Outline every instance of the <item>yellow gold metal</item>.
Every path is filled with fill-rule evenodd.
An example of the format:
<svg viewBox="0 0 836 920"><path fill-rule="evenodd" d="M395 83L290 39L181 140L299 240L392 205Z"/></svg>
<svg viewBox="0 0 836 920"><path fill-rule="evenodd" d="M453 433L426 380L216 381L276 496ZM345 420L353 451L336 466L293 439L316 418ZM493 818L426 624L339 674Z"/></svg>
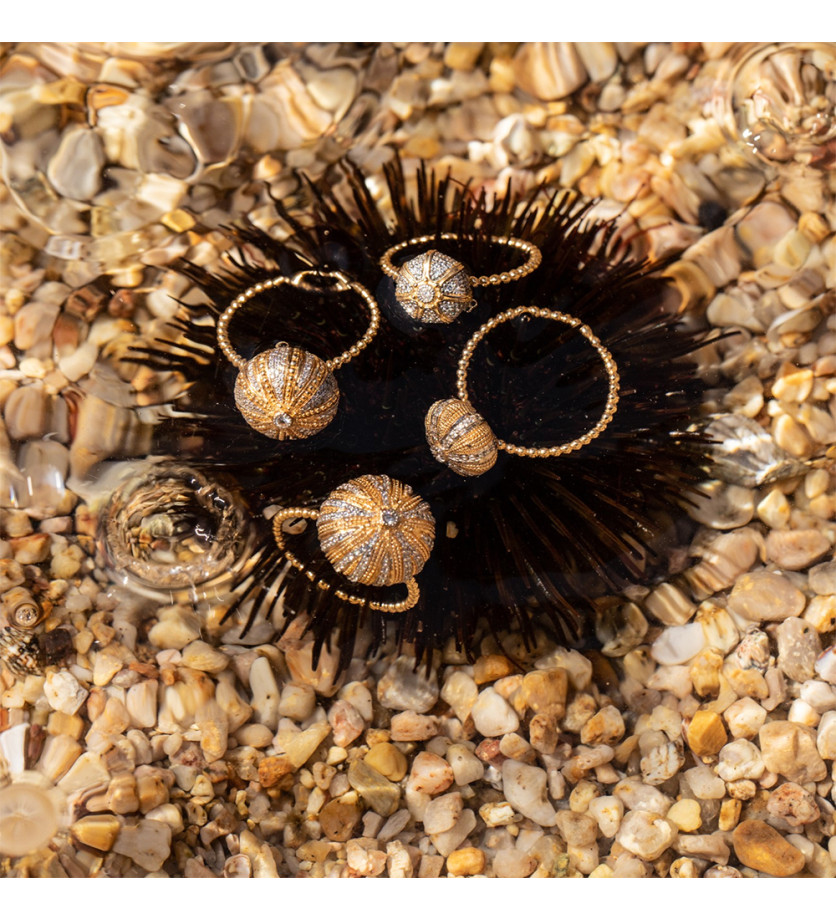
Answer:
<svg viewBox="0 0 836 920"><path fill-rule="evenodd" d="M608 394L603 412L597 423L586 433L564 444L547 447L529 447L507 443L494 437L495 451L501 450L513 455L531 458L557 457L579 450L601 435L613 419L618 406L620 379L617 365L611 353L589 327L576 317L557 311L529 306L519 306L500 313L482 325L466 343L459 361L456 374L458 400L446 400L435 403L429 410L425 424L427 439L435 457L461 475L480 475L492 467L496 458L487 466L489 435L478 423L482 423L493 436L492 430L470 403L467 385L469 363L477 346L490 331L505 322L525 314L557 321L573 327L590 342L602 359L609 381ZM458 404L448 408L444 417L438 408L444 404ZM449 444L444 450L438 451L445 435ZM449 429L445 427L454 412L456 417ZM473 445L466 445L465 434L473 438Z"/></svg>
<svg viewBox="0 0 836 920"><path fill-rule="evenodd" d="M368 290L357 282L351 281L341 272L306 270L291 276L277 276L251 286L236 297L218 319L217 330L219 347L230 362L240 370L235 385L235 399L237 407L249 425L261 433L278 440L307 438L319 432L332 421L337 411L339 396L339 389L332 372L352 359L369 344L379 328L380 314L377 304ZM337 357L325 360L303 349L282 342L247 361L232 346L228 332L230 321L237 311L255 296L267 290L287 285L308 290L327 290L312 283L316 279L328 281L332 292L354 292L364 300L370 315L369 327L359 341Z"/></svg>
<svg viewBox="0 0 836 920"><path fill-rule="evenodd" d="M461 476L477 476L486 472L494 466L497 458L497 439L487 422L466 402L455 398L436 401L429 409L425 419L426 438L435 459L446 465Z"/></svg>
<svg viewBox="0 0 836 920"><path fill-rule="evenodd" d="M537 269L542 258L539 248L527 241L507 236L490 238L491 244L507 246L525 253L527 258L524 264L506 272L478 276L470 275L462 264L450 256L433 249L426 250L397 267L392 258L406 249L441 240L460 240L459 233L447 232L433 235L419 236L393 246L382 255L380 262L383 272L396 281L396 298L408 315L420 321L430 323L451 323L462 312L472 309L477 305L472 296L472 287L496 285L517 280Z"/></svg>
<svg viewBox="0 0 836 920"><path fill-rule="evenodd" d="M280 509L273 518L272 526L277 545L291 565L300 570L312 581L317 581L317 576L286 548L286 535L282 526L285 521L303 518L316 521L320 546L332 566L352 582L377 586L406 585L408 595L403 601L387 603L374 601L336 589L334 593L339 598L355 605L367 605L369 609L390 613L404 612L416 604L420 595L414 576L420 572L430 555L434 540L435 522L427 504L406 485L386 476L365 475L351 480L335 489L317 510L297 507ZM331 589L327 582L319 580L320 588Z"/></svg>

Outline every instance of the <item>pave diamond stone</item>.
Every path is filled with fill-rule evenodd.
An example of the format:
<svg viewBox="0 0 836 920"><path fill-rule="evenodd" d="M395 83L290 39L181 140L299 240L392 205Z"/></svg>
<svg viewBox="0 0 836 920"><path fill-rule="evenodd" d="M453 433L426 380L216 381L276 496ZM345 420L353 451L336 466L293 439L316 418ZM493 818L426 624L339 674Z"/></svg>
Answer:
<svg viewBox="0 0 836 920"><path fill-rule="evenodd" d="M383 510L381 517L383 524L390 527L397 525L400 520L400 515L394 510L388 508Z"/></svg>
<svg viewBox="0 0 836 920"><path fill-rule="evenodd" d="M274 416L274 421L277 428L282 429L289 427L292 423L292 417L285 412L281 411Z"/></svg>
<svg viewBox="0 0 836 920"><path fill-rule="evenodd" d="M421 284L417 287L416 294L416 298L423 303L430 303L433 301L435 294L432 286L428 284Z"/></svg>

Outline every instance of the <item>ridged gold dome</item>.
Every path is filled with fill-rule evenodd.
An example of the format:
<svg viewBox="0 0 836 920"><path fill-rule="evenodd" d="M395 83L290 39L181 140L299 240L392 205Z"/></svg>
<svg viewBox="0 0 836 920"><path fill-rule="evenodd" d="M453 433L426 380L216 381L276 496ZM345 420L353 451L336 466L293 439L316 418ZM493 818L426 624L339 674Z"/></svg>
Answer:
<svg viewBox="0 0 836 920"><path fill-rule="evenodd" d="M453 398L436 401L429 409L425 418L425 430L427 441L435 458L462 476L480 476L493 467L497 458L497 439L487 422L465 401Z"/></svg>
<svg viewBox="0 0 836 920"><path fill-rule="evenodd" d="M246 363L236 378L234 393L236 405L249 425L264 435L278 440L301 439L314 435L327 426L336 415L339 399L339 389L335 378L324 360L301 348L280 344L274 348L258 354Z"/></svg>
<svg viewBox="0 0 836 920"><path fill-rule="evenodd" d="M420 572L429 558L434 543L435 521L428 504L412 492L411 487L384 475L364 475L342 484L326 498L319 510L317 528L321 548L334 569L352 581L368 585L385 586L403 583Z"/></svg>

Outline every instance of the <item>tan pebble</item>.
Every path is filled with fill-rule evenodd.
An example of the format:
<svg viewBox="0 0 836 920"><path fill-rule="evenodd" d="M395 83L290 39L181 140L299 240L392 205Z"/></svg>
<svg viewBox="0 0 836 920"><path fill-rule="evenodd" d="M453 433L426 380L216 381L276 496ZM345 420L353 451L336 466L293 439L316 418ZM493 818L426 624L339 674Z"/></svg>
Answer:
<svg viewBox="0 0 836 920"><path fill-rule="evenodd" d="M742 808L742 804L740 800L736 799L727 799L722 802L718 820L718 826L720 831L728 832L735 828L739 820Z"/></svg>
<svg viewBox="0 0 836 920"><path fill-rule="evenodd" d="M602 708L585 723L581 730L581 743L591 745L604 744L611 745L616 744L623 737L625 730L624 720L618 709L611 704Z"/></svg>
<svg viewBox="0 0 836 920"><path fill-rule="evenodd" d="M484 852L474 847L466 847L454 851L448 855L446 865L449 874L457 877L479 875L484 871L486 860Z"/></svg>
<svg viewBox="0 0 836 920"><path fill-rule="evenodd" d="M224 653L201 640L195 640L182 649L182 661L185 666L201 671L212 673L218 673L224 670L229 664L229 659Z"/></svg>
<svg viewBox="0 0 836 920"><path fill-rule="evenodd" d="M809 396L812 389L813 379L813 372L808 368L798 368L786 362L779 367L778 375L772 387L773 396L777 399L787 402L802 402Z"/></svg>
<svg viewBox="0 0 836 920"><path fill-rule="evenodd" d="M695 609L696 605L675 585L665 583L653 590L644 600L644 607L651 615L664 624L670 626L681 625L689 621Z"/></svg>
<svg viewBox="0 0 836 920"><path fill-rule="evenodd" d="M813 795L797 783L788 782L780 785L771 793L767 802L767 809L770 814L786 821L793 827L800 827L818 820L821 815L820 810Z"/></svg>
<svg viewBox="0 0 836 920"><path fill-rule="evenodd" d="M269 788L276 785L284 776L293 772L294 768L290 758L284 755L266 757L259 762L258 767L258 780L264 788Z"/></svg>
<svg viewBox="0 0 836 920"><path fill-rule="evenodd" d="M166 782L164 772L156 768L142 767L142 771L148 770L152 772L143 772L137 771L137 793L139 801L139 809L144 815L169 803L169 787Z"/></svg>
<svg viewBox="0 0 836 920"><path fill-rule="evenodd" d="M390 725L391 737L393 741L421 741L430 739L438 734L438 718L430 715L420 715L410 711L398 713L392 717Z"/></svg>
<svg viewBox="0 0 836 920"><path fill-rule="evenodd" d="M784 721L767 722L759 731L759 740L764 764L768 770L785 777L792 782L802 784L822 781L829 772L816 747L816 732L808 727Z"/></svg>
<svg viewBox="0 0 836 920"><path fill-rule="evenodd" d="M324 805L318 816L319 823L325 836L331 841L344 842L351 838L355 828L361 816L361 810L356 802L334 799Z"/></svg>
<svg viewBox="0 0 836 920"><path fill-rule="evenodd" d="M808 567L831 549L831 541L821 531L814 529L805 529L801 530L774 530L769 533L766 540L767 557L783 569L798 570Z"/></svg>
<svg viewBox="0 0 836 920"><path fill-rule="evenodd" d="M728 606L733 613L755 622L783 620L787 617L800 615L806 603L806 599L790 580L779 573L762 570L743 575L737 582L729 597Z"/></svg>
<svg viewBox="0 0 836 920"><path fill-rule="evenodd" d="M692 799L679 799L669 810L666 816L668 820L674 823L679 830L686 833L690 833L697 830L701 826L702 820L701 811L699 803Z"/></svg>
<svg viewBox="0 0 836 920"><path fill-rule="evenodd" d="M517 668L505 655L493 654L479 657L473 666L473 678L477 685L493 682L501 678L515 673Z"/></svg>
<svg viewBox="0 0 836 920"><path fill-rule="evenodd" d="M51 538L49 534L37 533L14 538L9 541L11 545L15 560L23 565L36 564L44 561L48 558L51 544Z"/></svg>
<svg viewBox="0 0 836 920"><path fill-rule="evenodd" d="M727 734L722 719L718 714L705 710L698 710L692 718L686 733L687 742L692 751L699 757L704 757L716 754L727 743Z"/></svg>
<svg viewBox="0 0 836 920"><path fill-rule="evenodd" d="M776 444L793 456L800 458L808 457L813 449L813 443L805 428L789 415L783 414L776 419L773 428L773 436Z"/></svg>
<svg viewBox="0 0 836 920"><path fill-rule="evenodd" d="M419 752L413 761L408 782L408 787L417 792L425 793L432 796L444 791L452 785L455 777L452 768L448 762L441 757L428 751Z"/></svg>
<svg viewBox="0 0 836 920"><path fill-rule="evenodd" d="M736 856L743 865L772 876L781 877L789 877L797 874L803 870L805 861L802 853L783 838L779 832L761 820L752 819L741 822L733 831L732 840Z"/></svg>
<svg viewBox="0 0 836 920"><path fill-rule="evenodd" d="M566 701L568 690L568 675L565 669L558 667L532 671L523 676L522 687L522 696L527 707L537 714L542 713L554 719L559 719L564 716L566 709Z"/></svg>
<svg viewBox="0 0 836 920"><path fill-rule="evenodd" d="M70 832L74 842L81 846L100 852L108 852L112 847L122 827L122 822L114 815L101 814L103 815L89 815L81 818L70 827Z"/></svg>
<svg viewBox="0 0 836 920"><path fill-rule="evenodd" d="M700 697L716 697L720 689L720 671L724 662L721 654L714 646L703 650L694 660L690 667L689 674L694 692Z"/></svg>
<svg viewBox="0 0 836 920"><path fill-rule="evenodd" d="M119 815L131 814L139 810L139 804L137 781L133 774L120 774L111 781L108 787L106 797L106 805L107 809Z"/></svg>
<svg viewBox="0 0 836 920"><path fill-rule="evenodd" d="M402 789L363 761L353 761L350 765L347 774L350 785L363 799L367 806L381 816L387 817L397 811Z"/></svg>
<svg viewBox="0 0 836 920"><path fill-rule="evenodd" d="M553 754L557 746L558 738L558 730L554 719L544 714L539 714L532 717L529 724L529 739L532 747L540 753L548 755Z"/></svg>
<svg viewBox="0 0 836 920"><path fill-rule="evenodd" d="M373 745L363 759L370 766L379 772L388 779L398 783L406 774L408 763L404 754L394 745L388 742L381 742Z"/></svg>
<svg viewBox="0 0 836 920"><path fill-rule="evenodd" d="M791 508L788 499L782 490L776 487L769 491L765 497L757 504L756 512L761 521L771 528L779 529L787 526L790 519Z"/></svg>
<svg viewBox="0 0 836 920"><path fill-rule="evenodd" d="M832 631L836 625L836 595L814 596L809 602L803 614L803 619L816 629L817 633L826 633Z"/></svg>

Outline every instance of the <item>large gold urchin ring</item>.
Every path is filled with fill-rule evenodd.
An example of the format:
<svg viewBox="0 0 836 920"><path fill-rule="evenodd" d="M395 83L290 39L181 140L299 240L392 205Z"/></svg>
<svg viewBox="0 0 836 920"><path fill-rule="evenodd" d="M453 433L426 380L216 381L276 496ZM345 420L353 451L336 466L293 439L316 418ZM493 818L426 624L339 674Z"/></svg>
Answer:
<svg viewBox="0 0 836 920"><path fill-rule="evenodd" d="M478 476L493 468L500 450L526 458L543 458L561 456L581 449L603 433L614 417L619 401L620 378L616 363L611 353L589 327L576 317L556 311L530 306L520 306L500 313L479 328L465 345L457 367L457 397L438 401L431 406L425 418L426 439L434 457L462 476ZM597 423L583 435L566 443L547 447L529 447L507 443L497 438L489 425L470 403L467 384L469 363L478 344L496 326L524 314L557 321L575 328L597 351L604 365L608 378L608 393L605 407Z"/></svg>
<svg viewBox="0 0 836 920"><path fill-rule="evenodd" d="M339 272L307 270L292 276L276 276L251 286L237 296L218 319L217 332L219 347L230 362L239 369L234 390L236 406L250 427L269 437L278 440L307 438L319 432L333 420L338 408L339 390L333 371L350 361L369 344L379 328L380 314L377 304L368 289ZM310 282L322 279L331 283L327 290L335 292L354 292L362 298L368 308L370 320L367 330L357 342L337 357L325 360L304 349L281 342L247 360L232 347L229 336L229 324L235 313L251 299L265 291L287 285L308 290L326 290Z"/></svg>
<svg viewBox="0 0 836 920"><path fill-rule="evenodd" d="M409 248L440 241L461 239L458 233L447 232L438 234L416 237L391 247L381 257L380 264L383 272L396 281L395 295L398 302L407 314L414 319L426 323L451 323L463 312L473 309L476 305L471 292L474 287L496 285L518 280L532 272L540 265L542 257L539 248L530 242L512 237L490 237L490 243L522 251L526 256L525 263L506 272L479 276L470 274L463 264L447 254L431 249L422 252L396 267L392 258Z"/></svg>
<svg viewBox="0 0 836 920"><path fill-rule="evenodd" d="M307 518L316 522L318 539L324 554L335 570L357 584L382 587L403 584L407 587L407 596L403 601L388 603L374 601L339 590L335 591L336 596L352 604L365 605L370 609L390 613L399 613L414 607L420 596L415 578L430 557L435 537L435 521L428 505L406 485L385 475L364 475L342 484L330 493L318 510L299 508L280 509L273 518L273 532L277 545L291 565L301 570L313 581L317 578L286 546L286 535L282 525L289 520ZM320 580L319 585L326 590L331 586Z"/></svg>

